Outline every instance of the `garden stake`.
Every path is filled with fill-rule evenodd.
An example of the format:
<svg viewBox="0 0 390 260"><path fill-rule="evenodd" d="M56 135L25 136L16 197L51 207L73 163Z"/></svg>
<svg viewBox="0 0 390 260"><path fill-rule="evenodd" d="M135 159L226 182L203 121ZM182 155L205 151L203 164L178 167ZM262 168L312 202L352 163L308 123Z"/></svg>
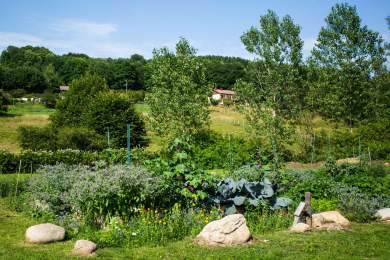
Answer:
<svg viewBox="0 0 390 260"><path fill-rule="evenodd" d="M127 124L127 165L130 166L131 162L131 152L130 147L131 149L130 145L131 147L130 141L131 133L130 124Z"/></svg>

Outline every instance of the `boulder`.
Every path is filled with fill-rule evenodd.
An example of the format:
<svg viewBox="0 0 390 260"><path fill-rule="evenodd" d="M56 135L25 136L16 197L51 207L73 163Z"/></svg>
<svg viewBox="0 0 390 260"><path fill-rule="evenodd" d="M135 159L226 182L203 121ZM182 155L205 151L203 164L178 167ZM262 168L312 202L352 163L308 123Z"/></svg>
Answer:
<svg viewBox="0 0 390 260"><path fill-rule="evenodd" d="M293 225L290 229L291 232L302 233L309 231L311 230L309 229L311 229L309 225L305 223L296 223L298 224Z"/></svg>
<svg viewBox="0 0 390 260"><path fill-rule="evenodd" d="M207 245L214 246L218 245L222 246L229 245L238 245L246 243L251 240L252 237L248 228L246 224L246 220L242 214L233 214L223 218L219 220L213 221L206 225L200 233L196 238L196 242L201 245Z"/></svg>
<svg viewBox="0 0 390 260"><path fill-rule="evenodd" d="M350 222L343 216L337 211L326 211L328 212L323 212L315 214L312 215L312 226L314 229L327 230L342 230L349 227L350 226Z"/></svg>
<svg viewBox="0 0 390 260"><path fill-rule="evenodd" d="M76 256L88 256L92 255L95 250L96 252L97 246L97 245L91 241L87 240L77 240L72 251L72 254Z"/></svg>
<svg viewBox="0 0 390 260"><path fill-rule="evenodd" d="M29 227L26 231L25 236L26 241L30 243L48 243L53 242L60 241L64 240L65 236L65 229L59 226L53 224L47 223L43 224L40 224Z"/></svg>
<svg viewBox="0 0 390 260"><path fill-rule="evenodd" d="M384 208L379 210L378 210L375 215L379 220L384 221L390 221L390 208Z"/></svg>

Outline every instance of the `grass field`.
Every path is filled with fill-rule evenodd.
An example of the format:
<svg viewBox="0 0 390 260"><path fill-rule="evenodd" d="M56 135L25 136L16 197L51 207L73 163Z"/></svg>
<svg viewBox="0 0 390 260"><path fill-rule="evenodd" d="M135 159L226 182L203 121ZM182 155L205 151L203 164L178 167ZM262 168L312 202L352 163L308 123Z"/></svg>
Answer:
<svg viewBox="0 0 390 260"><path fill-rule="evenodd" d="M15 106L11 106L8 113L4 116L0 116L0 149L6 150L14 153L20 152L17 135L17 129L21 126L39 126L43 127L49 123L49 115L53 113L54 109L49 109L40 104L30 104L18 104ZM222 135L229 135L229 134L246 138L248 135L246 130L247 126L245 118L233 108L214 106L210 108L211 112L210 117L211 120L210 129ZM316 116L313 121L314 126L316 130L322 129L320 130L330 131L337 127L343 127L334 123L330 123ZM153 151L158 151L161 147L161 139L152 132L148 130L148 135L150 142L148 150ZM145 116L149 113L150 109L147 104L135 104L135 110Z"/></svg>
<svg viewBox="0 0 390 260"><path fill-rule="evenodd" d="M15 106L11 106L7 114L7 115L0 117L0 149L6 150L15 153L20 152L17 135L18 135L17 130L20 126L46 126L49 122L49 115L55 110L46 108L40 104L18 104ZM245 126L245 120L239 113L230 108L218 107L211 107L211 124L210 128L218 133L225 135L230 134L241 136L245 136L246 132L244 128ZM148 134L151 142L148 149L152 151L157 151L160 147L161 139L157 136L150 132ZM136 111L145 115L150 111L148 106L145 104L135 104Z"/></svg>
<svg viewBox="0 0 390 260"><path fill-rule="evenodd" d="M292 234L287 231L276 232L259 235L254 234L254 242L246 246L223 248L203 248L193 244L191 236L179 242L172 242L165 246L152 247L120 248L102 248L97 251L97 259L390 259L390 248L388 244L390 235L390 224L353 224L350 231L316 232L305 234ZM75 241L69 240L53 244L37 245L28 244L24 242L24 232L31 225L38 223L34 220L8 208L5 199L0 199L0 259L71 259L70 253Z"/></svg>
<svg viewBox="0 0 390 260"><path fill-rule="evenodd" d="M11 106L8 112L5 116L0 116L0 149L1 149L16 153L20 152L20 147L18 143L18 133L17 131L20 126L36 126L43 127L49 123L49 115L55 110L46 108L40 104L18 104L15 106Z"/></svg>

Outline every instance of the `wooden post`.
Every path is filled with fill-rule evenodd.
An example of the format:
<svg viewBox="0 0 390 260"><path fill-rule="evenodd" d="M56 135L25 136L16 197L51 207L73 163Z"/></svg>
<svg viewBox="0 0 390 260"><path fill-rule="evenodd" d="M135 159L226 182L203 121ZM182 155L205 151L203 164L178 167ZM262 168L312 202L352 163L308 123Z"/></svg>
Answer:
<svg viewBox="0 0 390 260"><path fill-rule="evenodd" d="M310 192L306 192L305 195L305 206L306 224L308 224L311 228L312 226L312 215L311 200L312 194Z"/></svg>

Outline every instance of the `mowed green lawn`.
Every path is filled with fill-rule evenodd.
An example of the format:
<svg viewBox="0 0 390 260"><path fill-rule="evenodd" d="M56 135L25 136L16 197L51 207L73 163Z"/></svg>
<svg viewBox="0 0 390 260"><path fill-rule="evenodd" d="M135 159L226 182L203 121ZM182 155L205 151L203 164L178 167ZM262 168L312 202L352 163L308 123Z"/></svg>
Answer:
<svg viewBox="0 0 390 260"><path fill-rule="evenodd" d="M113 248L98 248L96 259L390 259L390 248L389 244L390 232L390 224L378 224L353 224L350 231L316 232L304 234L293 234L287 231L283 231L259 235L254 233L254 240L251 245L221 248L206 248L195 245L192 241L192 236L181 241L169 243L164 246L127 248L129 247ZM7 208L5 199L0 199L0 259L71 259L70 253L75 241L69 240L57 243L41 245L32 245L24 242L24 232L30 225L37 224L37 221Z"/></svg>

